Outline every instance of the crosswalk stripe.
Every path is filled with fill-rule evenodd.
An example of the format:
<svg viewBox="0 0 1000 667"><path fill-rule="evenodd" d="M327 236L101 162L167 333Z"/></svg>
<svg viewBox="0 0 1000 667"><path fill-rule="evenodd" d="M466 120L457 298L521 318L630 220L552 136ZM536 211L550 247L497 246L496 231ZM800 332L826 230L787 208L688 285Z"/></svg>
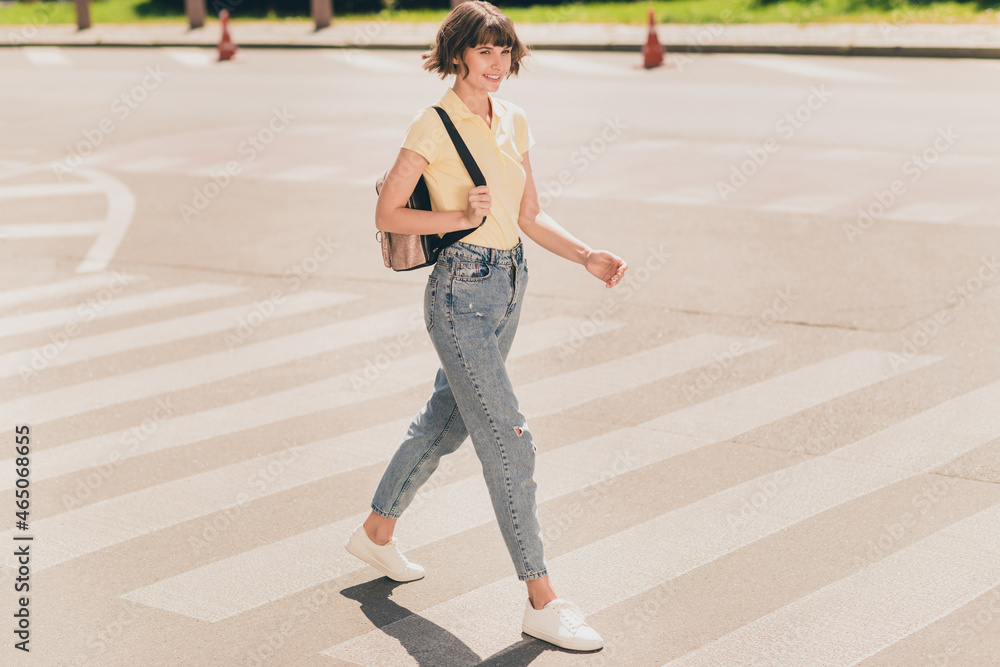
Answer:
<svg viewBox="0 0 1000 667"><path fill-rule="evenodd" d="M68 182L62 183L55 182L51 183L20 184L0 186L0 199L29 198L44 198L56 195L65 196L72 196L84 194L105 194L104 188L99 184L91 182Z"/></svg>
<svg viewBox="0 0 1000 667"><path fill-rule="evenodd" d="M190 158L186 156L165 156L159 155L147 157L137 160L115 165L115 170L122 171L144 173L153 173L182 171L182 165L189 164Z"/></svg>
<svg viewBox="0 0 1000 667"><path fill-rule="evenodd" d="M123 598L206 621L217 622L367 566L342 550L345 537L368 516L368 510L336 522L190 571L122 595ZM536 466L537 502L541 503L593 485L617 475L706 444L699 440L633 428L590 439L538 455ZM495 520L490 500L481 477L468 477L450 484L420 492L408 511L407 546L417 548ZM259 582L255 573L291 565L294 560L293 575ZM386 443L398 438L407 423L396 423L392 432L383 433ZM627 454L622 452L622 437L628 437ZM607 470L601 478L594 470ZM578 465L581 460L588 460L588 466Z"/></svg>
<svg viewBox="0 0 1000 667"><path fill-rule="evenodd" d="M971 167L978 168L988 166L994 170L999 159L993 155L976 155L948 152L940 155L936 164L946 165L950 167Z"/></svg>
<svg viewBox="0 0 1000 667"><path fill-rule="evenodd" d="M380 338L394 336L416 329L424 320L410 308L401 308L386 314L378 313L227 350L36 394L0 405L8 415L18 415L18 423L40 423L126 402L202 385ZM363 401L378 395L386 395L420 384L433 375L438 363L435 353L427 352L395 361L394 373L380 374L375 382L363 383L357 382L357 372L341 374L336 395L331 395L329 407Z"/></svg>
<svg viewBox="0 0 1000 667"><path fill-rule="evenodd" d="M725 525L732 508L738 508L750 489L756 490L756 480L751 480L552 559L549 564L559 575L565 598L575 601L587 615L639 594L746 544L749 536L737 535ZM860 350L773 378L647 422L640 428L661 431L707 443L725 440L861 388L914 369L909 365L893 370L883 352ZM397 639L403 636L418 637L427 621L442 626L479 656L488 656L502 649L518 636L525 592L512 575L392 623L392 629L380 628L325 650L323 654L351 662L366 654L392 657L396 665L416 664ZM475 609L477 627L505 628L507 632L480 633L460 621ZM803 509L780 505L788 514L776 515L769 528ZM922 356L916 365L922 367L938 359ZM600 563L600 572L595 574L594 563ZM894 475L883 474L888 483ZM734 407L739 409L728 419ZM824 480L824 489L832 484ZM843 483L845 475L836 476Z"/></svg>
<svg viewBox="0 0 1000 667"><path fill-rule="evenodd" d="M46 369L98 358L123 352L208 334L236 330L241 321L256 323L253 312L263 317L260 311L249 305L240 305L213 310L76 339L59 350L54 342L41 347L31 348L0 355L0 377L11 377L20 374L29 374L39 370L33 363L41 364ZM332 307L362 298L355 294L310 291L287 296L273 306L275 310L266 317L271 318L286 317L313 310Z"/></svg>
<svg viewBox="0 0 1000 667"><path fill-rule="evenodd" d="M175 61L186 66L196 68L204 68L211 64L214 59L211 49L201 48L184 48L178 47L174 48L163 49L163 52L169 57Z"/></svg>
<svg viewBox="0 0 1000 667"><path fill-rule="evenodd" d="M61 552L51 551L34 565L39 569L178 523L232 507L253 473L272 460L283 461L282 453L268 459L243 462L107 500L37 522L35 526L42 531L49 521L58 523L59 543L76 545ZM534 405L543 414L551 414L617 393L625 387L647 383L714 362L717 355L726 352L736 341L744 346L743 354L767 347L774 342L756 339L735 339L711 335L700 335L629 356L528 384L519 393L519 403ZM382 426L295 448L295 465L282 465L284 470L257 498L389 459L408 422L395 422L391 432ZM553 387L574 387L578 389L553 395Z"/></svg>
<svg viewBox="0 0 1000 667"><path fill-rule="evenodd" d="M811 61L807 57L767 54L757 54L753 55L726 55L727 60L739 62L758 67L779 71L810 78L824 80L886 82L891 80L882 76L846 68L835 67Z"/></svg>
<svg viewBox="0 0 1000 667"><path fill-rule="evenodd" d="M185 445L289 419L396 393L432 381L438 366L436 355L422 353L394 361L390 368L368 381L360 372L350 372L234 404L158 421L152 433L147 433L135 426L39 451L34 456L33 479L38 481L162 450ZM515 358L567 343L586 320L561 316L522 325L508 357ZM597 332L613 331L623 325L606 322L597 326ZM0 489L13 487L13 479L0 477ZM13 459L5 459L0 465L13 465ZM419 309L409 309L420 321Z"/></svg>
<svg viewBox="0 0 1000 667"><path fill-rule="evenodd" d="M271 174L268 178L274 180L297 181L307 182L311 181L324 180L337 173L345 171L344 167L337 165L303 165L289 170Z"/></svg>
<svg viewBox="0 0 1000 667"><path fill-rule="evenodd" d="M891 210L882 216L884 219L911 222L937 223L939 224L952 222L966 215L977 211L979 207L960 203L925 201L912 204Z"/></svg>
<svg viewBox="0 0 1000 667"><path fill-rule="evenodd" d="M117 277L112 272L79 275L66 280L0 291L0 307L7 307L49 299L53 299L91 291L107 286L116 281L122 284L131 284L135 282L148 280L148 276L132 274Z"/></svg>
<svg viewBox="0 0 1000 667"><path fill-rule="evenodd" d="M885 151L847 147L836 147L834 148L819 149L812 153L811 158L822 161L837 160L851 162L862 162L870 160L883 158L887 155Z"/></svg>
<svg viewBox="0 0 1000 667"><path fill-rule="evenodd" d="M0 178L5 178L17 174L17 171L24 168L30 164L30 162L15 160L10 160L0 159ZM2 172L8 170L14 173L8 174Z"/></svg>
<svg viewBox="0 0 1000 667"><path fill-rule="evenodd" d="M676 139L649 139L645 140L616 144L616 150L628 150L640 152L649 151L662 151L665 149L670 149L687 145L684 141Z"/></svg>
<svg viewBox="0 0 1000 667"><path fill-rule="evenodd" d="M761 206L761 210L767 210L787 212L813 214L827 212L850 202L850 199L840 196L832 195L814 194L812 195L795 195L776 200Z"/></svg>
<svg viewBox="0 0 1000 667"><path fill-rule="evenodd" d="M682 205L703 205L720 203L718 193L714 190L707 188L687 187L663 194L646 197L646 201L657 203L662 203Z"/></svg>
<svg viewBox="0 0 1000 667"><path fill-rule="evenodd" d="M283 336L153 367L69 386L28 396L21 399L0 404L7 414L18 415L19 423L39 423L58 419L130 401L203 385L274 366L414 329L423 319L411 316L412 308L391 310L388 317L380 313Z"/></svg>
<svg viewBox="0 0 1000 667"><path fill-rule="evenodd" d="M711 667L745 661L747 656L769 654L772 640L794 627L794 638L782 642L781 653L766 663L786 665L853 665L900 641L964 606L1000 585L1000 551L996 547L996 537L1000 532L1000 504L996 504L936 532L836 582L830 584L670 663L670 667Z"/></svg>
<svg viewBox="0 0 1000 667"><path fill-rule="evenodd" d="M72 61L67 57L62 49L56 46L24 46L20 48L28 60L28 61L35 65L48 66L67 66L72 64Z"/></svg>
<svg viewBox="0 0 1000 667"><path fill-rule="evenodd" d="M227 171L227 162L223 161L187 169L181 172L191 176L213 177ZM249 173L256 172L262 168L260 158L253 161L241 163L239 172L241 176L245 176Z"/></svg>
<svg viewBox="0 0 1000 667"><path fill-rule="evenodd" d="M786 373L773 381L766 381L722 395L711 401L697 404L651 421L646 425L650 428L722 441L766 423L825 402L833 396L839 396L937 361L939 357L915 356L904 364L896 364L891 353L872 350L859 350L836 357L836 362L825 362Z"/></svg>
<svg viewBox="0 0 1000 667"><path fill-rule="evenodd" d="M718 362L720 358L735 357L764 349L774 344L773 340L754 338L739 338L701 334L622 358L534 382L517 391L519 404L526 406L525 412L528 417L538 414L552 414L565 410L567 405L578 405Z"/></svg>
<svg viewBox="0 0 1000 667"><path fill-rule="evenodd" d="M971 450L1000 436L1000 412L995 409L1000 403L1000 381L982 387L957 397L861 440L831 452L829 456L864 464L871 464L919 473L934 469Z"/></svg>
<svg viewBox="0 0 1000 667"><path fill-rule="evenodd" d="M618 78L638 76L638 73L631 69L623 67L616 67L597 60L563 52L553 51L537 51L532 54L533 61L545 68L585 75L589 77L600 75L606 75Z"/></svg>
<svg viewBox="0 0 1000 667"><path fill-rule="evenodd" d="M337 49L330 51L324 51L324 56L353 66L361 69L379 72L396 73L412 73L416 66L402 63L396 60L361 49Z"/></svg>
<svg viewBox="0 0 1000 667"><path fill-rule="evenodd" d="M750 145L744 143L717 141L706 144L702 149L705 154L712 155L717 155L729 157L737 156L744 157Z"/></svg>
<svg viewBox="0 0 1000 667"><path fill-rule="evenodd" d="M330 525L176 576L130 594L131 599L206 620L219 620L329 579L359 569L365 565L339 549L331 549L329 545L339 543L368 513L364 512ZM543 502L624 473L708 444L711 440L648 428L648 423L638 427L622 429L539 455L536 466L538 503ZM481 480L477 476L424 492L421 502L414 502L408 515L407 544L416 547L442 539L493 520L492 506ZM304 554L314 553L315 562L309 565L310 575L303 574L291 581L272 581L262 588L259 581L253 587L235 583L250 581L262 567L285 567L292 552L301 561ZM785 382L781 377L758 383L759 399L770 400L778 395L772 388ZM243 596L209 594L215 585L243 591ZM813 368L818 372L832 372L832 361L826 361ZM711 399L704 412L710 420L713 406L720 406L718 399ZM550 388L538 385L524 395L539 395ZM866 373L855 388L871 383L872 377ZM827 398L833 398L845 387L841 384ZM745 398L752 401L756 396L752 394Z"/></svg>
<svg viewBox="0 0 1000 667"><path fill-rule="evenodd" d="M621 188L612 183L603 182L601 183L573 183L566 186L562 193L562 196L585 199L595 199L604 197L609 195L616 196L622 196Z"/></svg>
<svg viewBox="0 0 1000 667"><path fill-rule="evenodd" d="M79 221L77 222L43 223L9 224L0 226L0 238L11 239L75 237L97 235L104 229L104 221Z"/></svg>
<svg viewBox="0 0 1000 667"><path fill-rule="evenodd" d="M245 291L245 287L208 283L196 283L128 296L111 295L102 306L100 299L94 299L78 305L0 318L0 337L16 335L39 330L51 329L113 316L142 312L175 305L186 304L233 295Z"/></svg>

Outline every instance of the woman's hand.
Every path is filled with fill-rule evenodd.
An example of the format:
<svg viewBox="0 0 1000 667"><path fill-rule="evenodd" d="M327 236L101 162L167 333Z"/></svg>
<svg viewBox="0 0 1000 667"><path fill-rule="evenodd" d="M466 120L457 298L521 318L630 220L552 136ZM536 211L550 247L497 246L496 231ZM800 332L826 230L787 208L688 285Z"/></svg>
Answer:
<svg viewBox="0 0 1000 667"><path fill-rule="evenodd" d="M606 287L610 288L619 283L623 277L628 267L628 263L616 255L607 251L599 250L590 250L583 263L588 272L605 282Z"/></svg>
<svg viewBox="0 0 1000 667"><path fill-rule="evenodd" d="M465 229L478 227L484 221L484 217L490 213L491 199L488 186L484 185L469 189L468 204L464 217L468 225Z"/></svg>

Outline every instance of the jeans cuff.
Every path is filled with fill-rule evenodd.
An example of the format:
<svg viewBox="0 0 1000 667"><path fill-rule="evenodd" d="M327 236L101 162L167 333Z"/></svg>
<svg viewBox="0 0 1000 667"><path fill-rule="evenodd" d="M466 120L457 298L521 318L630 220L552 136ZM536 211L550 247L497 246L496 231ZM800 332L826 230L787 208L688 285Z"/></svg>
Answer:
<svg viewBox="0 0 1000 667"><path fill-rule="evenodd" d="M373 503L370 507L375 513L384 518L399 519L400 515L393 516L392 513L383 511L379 508Z"/></svg>

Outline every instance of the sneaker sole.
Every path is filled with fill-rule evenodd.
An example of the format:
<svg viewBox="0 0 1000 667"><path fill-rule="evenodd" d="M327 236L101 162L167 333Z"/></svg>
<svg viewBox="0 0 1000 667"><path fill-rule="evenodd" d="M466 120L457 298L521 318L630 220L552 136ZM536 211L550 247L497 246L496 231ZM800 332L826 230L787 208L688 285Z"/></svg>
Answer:
<svg viewBox="0 0 1000 667"><path fill-rule="evenodd" d="M596 645L592 645L588 647L584 646L570 646L562 643L554 637L552 637L540 632L537 634L528 630L526 626L522 624L522 632L536 638L547 642L564 649L582 651L591 651L603 648L603 642Z"/></svg>
<svg viewBox="0 0 1000 667"><path fill-rule="evenodd" d="M382 574L391 579L398 582L407 582L419 580L425 576L425 572L414 578L398 578L392 574L391 574L381 565L368 559L368 558L354 550L351 545L349 540L345 545L345 549L351 554L365 562L380 571Z"/></svg>

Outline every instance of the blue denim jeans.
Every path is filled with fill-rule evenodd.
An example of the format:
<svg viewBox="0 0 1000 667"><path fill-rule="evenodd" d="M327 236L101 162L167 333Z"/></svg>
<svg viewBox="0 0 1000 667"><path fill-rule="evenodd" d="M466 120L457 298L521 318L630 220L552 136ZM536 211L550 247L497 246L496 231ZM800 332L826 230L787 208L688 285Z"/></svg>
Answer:
<svg viewBox="0 0 1000 667"><path fill-rule="evenodd" d="M458 242L443 250L429 277L424 298L425 324L441 362L430 398L414 419L383 475L371 503L372 510L383 517L398 518L438 466L441 457L455 451L469 435L480 462L498 523L520 581L547 575L536 503L535 447L506 370L505 361L515 335L528 276L522 244L508 251Z"/></svg>

